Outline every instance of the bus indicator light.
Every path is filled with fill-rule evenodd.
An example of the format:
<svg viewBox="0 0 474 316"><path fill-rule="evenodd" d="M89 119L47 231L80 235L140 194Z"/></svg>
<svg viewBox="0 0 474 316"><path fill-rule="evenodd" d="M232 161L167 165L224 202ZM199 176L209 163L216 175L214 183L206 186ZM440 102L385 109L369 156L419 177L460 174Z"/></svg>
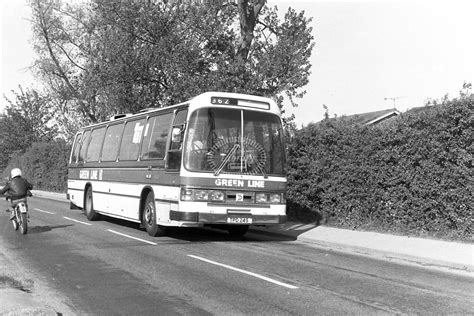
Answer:
<svg viewBox="0 0 474 316"><path fill-rule="evenodd" d="M189 189L181 189L181 200L184 201L192 201L193 190Z"/></svg>

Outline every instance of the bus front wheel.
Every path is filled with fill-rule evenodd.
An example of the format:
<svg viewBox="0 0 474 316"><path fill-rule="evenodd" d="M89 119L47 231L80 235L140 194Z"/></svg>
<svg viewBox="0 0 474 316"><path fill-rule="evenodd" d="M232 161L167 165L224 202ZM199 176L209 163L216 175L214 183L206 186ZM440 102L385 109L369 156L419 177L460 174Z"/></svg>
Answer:
<svg viewBox="0 0 474 316"><path fill-rule="evenodd" d="M163 236L165 233L165 227L160 225L156 224L156 210L154 198L153 194L149 193L147 196L144 207L142 217L142 221L144 226L146 230L149 235L154 237L159 236Z"/></svg>

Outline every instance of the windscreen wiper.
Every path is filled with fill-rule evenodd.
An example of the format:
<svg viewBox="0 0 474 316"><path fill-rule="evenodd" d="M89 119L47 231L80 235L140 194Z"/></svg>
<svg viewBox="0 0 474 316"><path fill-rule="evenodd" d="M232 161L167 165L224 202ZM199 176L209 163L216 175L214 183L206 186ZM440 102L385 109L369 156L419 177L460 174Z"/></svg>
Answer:
<svg viewBox="0 0 474 316"><path fill-rule="evenodd" d="M215 176L218 176L229 161L233 155L240 147L240 146L237 142L226 155L222 161L216 169L214 173Z"/></svg>
<svg viewBox="0 0 474 316"><path fill-rule="evenodd" d="M269 178L268 177L268 176L265 171L265 169L264 171L265 167L258 166L257 169L259 169L265 179Z"/></svg>
<svg viewBox="0 0 474 316"><path fill-rule="evenodd" d="M269 177L268 176L265 171L265 167L263 164L263 167L255 157L252 156L250 157L251 161L257 166L255 168L262 174L265 179Z"/></svg>

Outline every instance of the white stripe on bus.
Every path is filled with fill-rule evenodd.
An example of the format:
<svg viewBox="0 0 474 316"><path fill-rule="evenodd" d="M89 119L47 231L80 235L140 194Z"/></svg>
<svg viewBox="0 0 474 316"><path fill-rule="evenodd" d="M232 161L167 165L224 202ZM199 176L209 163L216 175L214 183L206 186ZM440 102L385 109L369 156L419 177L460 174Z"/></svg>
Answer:
<svg viewBox="0 0 474 316"><path fill-rule="evenodd" d="M259 274L237 268L224 264L200 257L192 255L187 255L190 257L209 263L226 268L232 270L245 274L264 280L290 289L298 289L298 287L278 281L264 276Z"/></svg>

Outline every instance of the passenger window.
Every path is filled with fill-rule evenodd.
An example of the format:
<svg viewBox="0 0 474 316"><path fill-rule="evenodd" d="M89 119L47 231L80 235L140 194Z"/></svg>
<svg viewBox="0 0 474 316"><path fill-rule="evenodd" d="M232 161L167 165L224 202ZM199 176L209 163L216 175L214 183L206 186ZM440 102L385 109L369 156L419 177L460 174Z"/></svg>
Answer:
<svg viewBox="0 0 474 316"><path fill-rule="evenodd" d="M165 155L168 136L171 121L172 113L168 113L161 115L149 118L149 119L146 125L143 142L141 154L141 159L164 159Z"/></svg>
<svg viewBox="0 0 474 316"><path fill-rule="evenodd" d="M99 160L100 151L103 139L105 132L105 127L101 127L92 131L90 143L87 150L87 156L86 161L89 162L94 162Z"/></svg>
<svg viewBox="0 0 474 316"><path fill-rule="evenodd" d="M81 146L82 134L77 134L76 139L74 143L74 147L72 153L70 163L77 163L80 150Z"/></svg>
<svg viewBox="0 0 474 316"><path fill-rule="evenodd" d="M87 149L90 140L90 136L91 132L88 130L83 134L82 141L79 154L78 162L84 162L85 160Z"/></svg>
<svg viewBox="0 0 474 316"><path fill-rule="evenodd" d="M123 124L116 125L108 126L107 130L102 148L101 161L115 161L116 159L119 145L122 134Z"/></svg>
<svg viewBox="0 0 474 316"><path fill-rule="evenodd" d="M145 119L135 121L130 121L126 123L122 139L122 142L120 147L119 160L124 161L128 160L129 161L138 159L140 144L144 128L145 123Z"/></svg>

